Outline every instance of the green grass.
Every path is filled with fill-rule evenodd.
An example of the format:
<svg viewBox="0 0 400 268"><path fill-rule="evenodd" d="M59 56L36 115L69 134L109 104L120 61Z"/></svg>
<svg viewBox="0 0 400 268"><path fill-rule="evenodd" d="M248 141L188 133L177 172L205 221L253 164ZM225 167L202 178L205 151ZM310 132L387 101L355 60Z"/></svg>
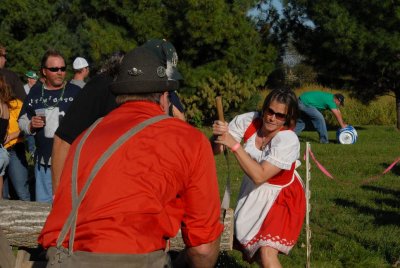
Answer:
<svg viewBox="0 0 400 268"><path fill-rule="evenodd" d="M327 178L311 161L311 179L310 183L311 195L311 202L310 225L312 233L311 243L312 247L311 260L311 267L400 267L400 232L400 163L385 175L381 176L382 172L400 155L400 134L393 126L355 126L358 133L358 140L356 144L350 145L342 145L335 142L335 131L329 131L331 144L319 144L317 133L313 131L304 132L300 135L301 145L301 155L303 156L306 142L310 142L312 151L319 162L333 175L334 179ZM305 267L306 261L306 252L305 225L297 244L288 256L279 256L283 267ZM231 207L235 207L242 177L242 173L234 156L229 153L230 173L232 185ZM251 266L242 261L240 253L235 250L221 255L218 267L257 267L255 264ZM215 157L217 166L221 198L224 190L227 174L227 164L222 154ZM302 165L298 170L305 182L305 163L302 158ZM210 129L203 129L206 134L210 135Z"/></svg>

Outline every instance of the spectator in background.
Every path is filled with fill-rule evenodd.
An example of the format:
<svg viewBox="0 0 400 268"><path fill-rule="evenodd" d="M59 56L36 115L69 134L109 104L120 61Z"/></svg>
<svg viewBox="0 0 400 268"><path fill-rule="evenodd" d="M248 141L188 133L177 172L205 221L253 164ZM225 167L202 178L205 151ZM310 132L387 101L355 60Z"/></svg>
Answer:
<svg viewBox="0 0 400 268"><path fill-rule="evenodd" d="M36 83L39 78L37 74L34 71L30 70L25 73L25 75L27 78L27 84L24 85L24 89L27 95L28 95L30 90L35 83ZM30 157L33 158L35 149L35 143L33 135L26 135L26 144L29 154Z"/></svg>
<svg viewBox="0 0 400 268"><path fill-rule="evenodd" d="M125 53L119 51L112 54L103 64L98 74L91 79L80 92L70 107L65 117L56 132L54 136L52 155L52 177L53 193L57 188L66 157L68 153L71 144L80 134L99 118L104 116L117 107L114 94L109 91L108 87L118 72L118 68Z"/></svg>
<svg viewBox="0 0 400 268"><path fill-rule="evenodd" d="M19 117L19 127L24 133L29 135L34 134L36 144L35 161L35 175L36 181L35 185L36 201L52 203L52 183L50 166L51 164L51 155L54 133L58 127L60 120L64 117L67 110L77 94L81 90L78 86L65 82L66 70L66 66L64 58L58 51L50 49L43 56L41 62L41 73L44 79L44 83L36 83L32 88L30 93L24 102Z"/></svg>
<svg viewBox="0 0 400 268"><path fill-rule="evenodd" d="M7 84L4 76L0 74L0 199L4 198L3 197L3 177L5 173L6 168L9 162L9 158L7 150L3 146L6 140L7 136L7 131L9 118L9 114L8 103L11 99L12 93L10 86Z"/></svg>
<svg viewBox="0 0 400 268"><path fill-rule="evenodd" d="M6 49L1 43L0 46L0 75L4 75L6 83L10 86L14 94L14 96L22 101L25 99L26 95L23 84L17 74L5 68L5 65L7 61L7 56Z"/></svg>
<svg viewBox="0 0 400 268"><path fill-rule="evenodd" d="M74 84L82 88L86 85L85 80L89 75L89 65L85 58L79 57L77 57L73 62L73 66L74 76L70 83Z"/></svg>
<svg viewBox="0 0 400 268"><path fill-rule="evenodd" d="M299 100L299 106L300 114L297 120L295 130L296 134L299 135L305 128L307 123L311 122L314 127L317 131L319 135L320 143L324 144L329 143L328 134L325 118L321 112L325 110L330 110L336 118L341 128L347 127L347 124L344 123L339 107L344 105L344 96L341 94L334 94L326 92L318 91L309 91L311 92L306 92L300 95Z"/></svg>
<svg viewBox="0 0 400 268"><path fill-rule="evenodd" d="M19 99L12 97L9 102L9 124L5 146L9 154L9 164L4 177L5 179L4 198L16 199L26 201L31 201L30 183L28 175L28 165L25 153L25 145L23 136L18 125L18 117L23 104ZM28 137L34 138L30 134Z"/></svg>
<svg viewBox="0 0 400 268"><path fill-rule="evenodd" d="M38 78L39 78L35 72L30 70L25 73L25 75L27 78L27 82L24 86L24 89L26 93L27 96L29 92L33 85L37 82Z"/></svg>

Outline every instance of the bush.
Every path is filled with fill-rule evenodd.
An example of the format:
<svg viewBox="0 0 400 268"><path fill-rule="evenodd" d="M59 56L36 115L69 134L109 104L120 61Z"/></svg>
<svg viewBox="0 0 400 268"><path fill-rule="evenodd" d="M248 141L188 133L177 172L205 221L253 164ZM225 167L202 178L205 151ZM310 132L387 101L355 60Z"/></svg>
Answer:
<svg viewBox="0 0 400 268"><path fill-rule="evenodd" d="M187 108L186 113L189 122L198 127L205 125L210 125L212 121L217 119L217 114L215 102L215 97L221 95L223 99L223 106L226 121L230 121L235 115L250 111L259 110L261 109L264 99L271 89L260 90L256 87L260 84L257 80L251 83L242 80L228 72L218 80L210 78L204 82L190 95L183 97L182 101ZM394 96L385 95L380 97L366 105L360 101L351 96L350 92L330 89L317 84L309 84L301 87L293 89L298 97L304 92L319 90L332 93L342 93L345 97L345 106L340 108L345 123L355 126L360 125L396 125L396 106ZM338 122L331 112L327 111L324 114L328 125L335 128L339 128Z"/></svg>
<svg viewBox="0 0 400 268"><path fill-rule="evenodd" d="M183 97L182 101L186 107L186 114L188 121L198 127L211 124L212 121L217 119L217 115L215 99L218 95L222 96L222 101L226 122L231 119L237 114L244 112L255 110L261 99L257 87L265 79L261 78L255 81L251 82L244 81L227 71L220 79L209 78L205 81L201 83L199 87L190 95Z"/></svg>

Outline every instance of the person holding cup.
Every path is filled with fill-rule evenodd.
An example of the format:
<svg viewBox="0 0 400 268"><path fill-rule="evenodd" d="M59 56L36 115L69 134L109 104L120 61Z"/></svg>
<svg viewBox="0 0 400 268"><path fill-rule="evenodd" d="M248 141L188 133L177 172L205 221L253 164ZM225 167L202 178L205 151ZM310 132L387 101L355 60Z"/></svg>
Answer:
<svg viewBox="0 0 400 268"><path fill-rule="evenodd" d="M44 79L42 83L36 83L32 88L24 102L18 120L20 128L24 133L29 135L33 134L35 138L36 150L34 158L35 162L35 175L36 179L35 188L35 200L41 202L46 202L51 203L53 194L52 192L51 165L51 156L54 134L67 110L77 94L81 90L78 86L65 82L66 72L66 66L64 58L58 51L51 49L45 52L41 62L41 74Z"/></svg>

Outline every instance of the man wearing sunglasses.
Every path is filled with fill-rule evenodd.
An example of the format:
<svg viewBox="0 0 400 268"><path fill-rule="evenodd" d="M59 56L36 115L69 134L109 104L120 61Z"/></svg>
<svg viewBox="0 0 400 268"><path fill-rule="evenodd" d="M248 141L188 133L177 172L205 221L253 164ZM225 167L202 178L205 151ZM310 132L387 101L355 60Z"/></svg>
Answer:
<svg viewBox="0 0 400 268"><path fill-rule="evenodd" d="M23 84L17 74L12 71L5 68L5 65L7 61L7 58L6 47L1 44L0 45L0 74L4 76L7 83L8 84L10 85L12 90L15 95L15 97L22 101L25 99L26 95Z"/></svg>
<svg viewBox="0 0 400 268"><path fill-rule="evenodd" d="M64 117L65 113L74 99L76 94L80 91L80 87L72 84L65 81L66 71L66 66L64 58L58 51L50 49L43 55L41 63L41 74L44 79L44 83L37 83L33 86L23 104L18 122L21 130L26 134L34 134L36 146L35 158L35 174L36 180L35 187L36 201L52 203L52 190L51 171L50 167L51 163L51 156L54 134L59 125L60 120Z"/></svg>

